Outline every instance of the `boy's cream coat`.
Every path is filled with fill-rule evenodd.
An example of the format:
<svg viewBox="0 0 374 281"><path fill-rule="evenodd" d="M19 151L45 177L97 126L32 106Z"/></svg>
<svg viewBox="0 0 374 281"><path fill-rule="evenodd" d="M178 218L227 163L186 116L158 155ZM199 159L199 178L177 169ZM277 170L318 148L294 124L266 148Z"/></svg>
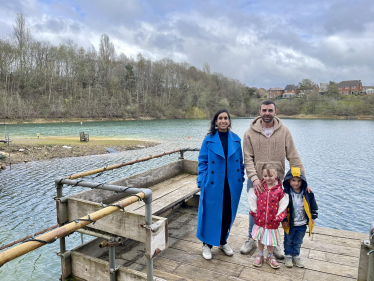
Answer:
<svg viewBox="0 0 374 281"><path fill-rule="evenodd" d="M261 126L261 117L257 117L252 122L250 127L246 132L243 139L244 162L247 175L252 182L257 179L262 179L262 168L264 164L271 163L275 164L277 166L278 174L281 180L284 178L285 168L285 158L289 161L291 167L299 167L305 172L300 158L295 146L290 132L286 126L284 126L279 118L274 117L274 127L273 132L270 138L266 137Z"/></svg>

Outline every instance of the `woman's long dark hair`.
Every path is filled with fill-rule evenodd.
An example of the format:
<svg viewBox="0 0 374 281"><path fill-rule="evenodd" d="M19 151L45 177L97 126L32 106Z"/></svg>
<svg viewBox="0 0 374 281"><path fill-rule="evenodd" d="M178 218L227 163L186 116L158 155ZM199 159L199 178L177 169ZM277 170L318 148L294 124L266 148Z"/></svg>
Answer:
<svg viewBox="0 0 374 281"><path fill-rule="evenodd" d="M218 118L218 116L222 113L227 113L230 123L228 129L231 130L231 118L229 113L227 109L221 109L217 111L213 117L210 123L210 129L208 133L209 134L212 136L216 133L217 129L215 128L216 126L216 122Z"/></svg>

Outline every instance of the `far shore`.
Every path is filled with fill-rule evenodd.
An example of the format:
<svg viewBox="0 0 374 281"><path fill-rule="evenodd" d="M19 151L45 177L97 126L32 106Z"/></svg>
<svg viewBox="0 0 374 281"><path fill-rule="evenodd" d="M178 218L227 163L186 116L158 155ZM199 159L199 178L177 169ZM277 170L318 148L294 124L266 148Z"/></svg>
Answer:
<svg viewBox="0 0 374 281"><path fill-rule="evenodd" d="M148 117L141 117L139 118L104 118L41 118L29 119L1 120L0 125L5 124L29 124L56 123L67 123L94 122L117 121L122 121L145 120L156 120L156 118ZM281 118L294 119L327 119L350 120L373 120L374 116L372 115L345 116L329 115L321 115L301 114L289 116L280 114L276 115ZM257 116L237 116L233 115L232 117L245 118L253 118ZM209 117L204 119L210 119Z"/></svg>
<svg viewBox="0 0 374 281"><path fill-rule="evenodd" d="M135 140L131 140L119 138L106 138L90 137L89 142L80 142L78 137L42 137L40 138L19 138L11 139L10 152L11 163L13 164L24 163L32 161L46 160L56 158L74 157L92 155L107 154L108 152L104 148L114 148L119 151L139 149L157 145L158 143L154 142ZM0 165L4 164L9 167L9 153L8 144L4 143L0 143Z"/></svg>

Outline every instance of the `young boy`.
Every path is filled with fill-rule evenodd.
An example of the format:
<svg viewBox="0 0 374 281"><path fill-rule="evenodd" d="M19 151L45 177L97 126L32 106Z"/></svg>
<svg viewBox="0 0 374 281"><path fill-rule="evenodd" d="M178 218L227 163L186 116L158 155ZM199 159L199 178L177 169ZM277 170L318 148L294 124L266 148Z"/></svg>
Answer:
<svg viewBox="0 0 374 281"><path fill-rule="evenodd" d="M298 267L304 267L304 264L300 258L300 249L308 224L309 230L309 237L315 224L315 220L318 216L318 207L312 192L308 193L306 189L308 185L303 171L300 168L292 167L291 168L286 175L283 182L284 190L289 196L289 204L287 210L287 217L283 220L282 225L285 231L284 238L285 260L285 267L293 267L294 264Z"/></svg>

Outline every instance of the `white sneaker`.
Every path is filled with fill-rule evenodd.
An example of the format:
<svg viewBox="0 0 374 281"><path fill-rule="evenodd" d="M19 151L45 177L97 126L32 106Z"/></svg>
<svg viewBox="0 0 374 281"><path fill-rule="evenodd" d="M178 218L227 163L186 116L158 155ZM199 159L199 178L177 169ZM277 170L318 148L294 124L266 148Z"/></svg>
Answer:
<svg viewBox="0 0 374 281"><path fill-rule="evenodd" d="M257 248L257 244L255 240L252 238L248 238L248 241L247 239L242 247L241 246L240 253L246 255L253 251Z"/></svg>
<svg viewBox="0 0 374 281"><path fill-rule="evenodd" d="M212 255L211 250L205 243L202 248L202 252L203 258L207 260L211 260L212 259Z"/></svg>
<svg viewBox="0 0 374 281"><path fill-rule="evenodd" d="M284 255L282 250L279 245L278 245L274 247L273 253L276 259L284 259Z"/></svg>
<svg viewBox="0 0 374 281"><path fill-rule="evenodd" d="M228 244L224 244L226 245L221 245L220 244L219 249L223 251L226 255L231 256L233 255L233 251L229 246Z"/></svg>

